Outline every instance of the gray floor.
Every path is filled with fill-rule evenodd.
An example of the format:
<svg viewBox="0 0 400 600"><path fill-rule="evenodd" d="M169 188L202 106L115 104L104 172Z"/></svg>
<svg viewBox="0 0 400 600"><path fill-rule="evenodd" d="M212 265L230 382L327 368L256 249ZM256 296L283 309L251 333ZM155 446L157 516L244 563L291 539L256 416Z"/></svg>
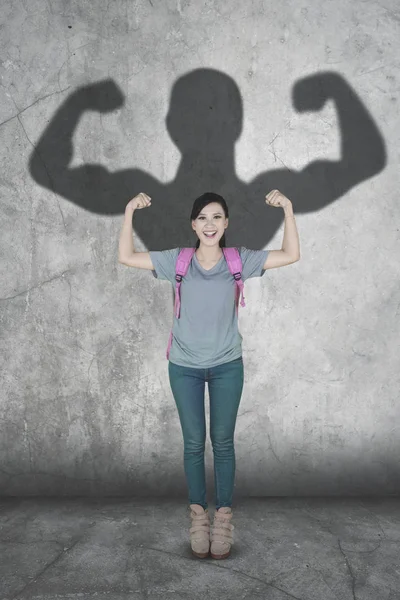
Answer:
<svg viewBox="0 0 400 600"><path fill-rule="evenodd" d="M292 498L240 499L233 504L234 544L230 558L224 560L198 559L191 555L188 530L190 521L187 503L176 500L133 498L66 499L10 498L0 500L0 556L0 600L57 598L133 599L184 598L253 599L356 600L400 600L400 502L398 498L376 498ZM215 507L210 505L211 518Z"/></svg>

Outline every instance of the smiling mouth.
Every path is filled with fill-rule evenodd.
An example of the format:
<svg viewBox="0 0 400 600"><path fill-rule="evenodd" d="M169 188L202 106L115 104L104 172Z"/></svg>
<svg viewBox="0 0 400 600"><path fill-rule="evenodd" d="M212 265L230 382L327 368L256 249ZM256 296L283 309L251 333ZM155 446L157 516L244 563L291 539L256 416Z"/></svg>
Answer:
<svg viewBox="0 0 400 600"><path fill-rule="evenodd" d="M217 232L216 231L214 232L204 232L204 235L207 237L211 238L215 236Z"/></svg>

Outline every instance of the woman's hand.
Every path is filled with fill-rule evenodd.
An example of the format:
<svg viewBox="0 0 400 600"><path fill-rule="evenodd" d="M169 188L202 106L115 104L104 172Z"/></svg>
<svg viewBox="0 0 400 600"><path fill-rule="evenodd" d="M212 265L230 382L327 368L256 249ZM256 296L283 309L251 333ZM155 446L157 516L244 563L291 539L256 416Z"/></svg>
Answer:
<svg viewBox="0 0 400 600"><path fill-rule="evenodd" d="M285 196L280 192L277 190L272 190L266 197L266 204L271 205L269 206L281 207L284 209L291 205L291 201Z"/></svg>
<svg viewBox="0 0 400 600"><path fill-rule="evenodd" d="M140 193L132 199L130 200L125 209L125 212L130 211L134 212L133 211L137 209L139 209L147 207L151 205L151 197L146 194L142 192L143 193Z"/></svg>

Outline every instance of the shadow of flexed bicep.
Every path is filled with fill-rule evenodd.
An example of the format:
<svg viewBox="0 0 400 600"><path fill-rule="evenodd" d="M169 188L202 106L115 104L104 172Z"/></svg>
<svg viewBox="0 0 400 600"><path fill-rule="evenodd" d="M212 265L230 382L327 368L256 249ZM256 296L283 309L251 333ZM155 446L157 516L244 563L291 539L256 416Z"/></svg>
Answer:
<svg viewBox="0 0 400 600"><path fill-rule="evenodd" d="M386 165L386 152L384 140L370 115L357 95L340 75L330 72L325 72L306 77L296 82L292 90L292 101L295 109L299 112L315 112L321 110L329 99L335 103L340 126L341 144L341 160L317 160L312 162L299 172L288 168L272 170L258 175L248 184L245 196L238 208L239 235L243 245L250 247L260 247L273 236L283 220L285 214L260 202L270 190L277 189L291 200L295 213L302 213L318 211L338 199L356 185L379 173Z"/></svg>
<svg viewBox="0 0 400 600"><path fill-rule="evenodd" d="M153 193L158 193L159 184L151 175L137 169L130 169L113 173L101 164L87 164L70 169L69 165L73 157L73 135L84 113L89 110L107 114L123 106L124 96L116 84L111 80L106 80L79 88L67 99L57 111L43 133L30 157L29 166L31 175L37 183L89 211L98 214L123 214L128 201L139 192L153 190Z"/></svg>
<svg viewBox="0 0 400 600"><path fill-rule="evenodd" d="M386 166L386 150L383 138L369 113L357 95L340 75L330 72L326 72L313 75L300 80L292 88L292 101L295 109L299 112L313 112L321 110L328 100L333 101L337 110L341 140L341 160L315 160L300 171L282 170L273 171L257 176L251 184L256 194L263 189L278 189L292 200L294 212L301 213L318 211L342 196L356 185L376 175Z"/></svg>
<svg viewBox="0 0 400 600"><path fill-rule="evenodd" d="M294 207L297 212L317 211L345 194L354 186L376 175L385 167L387 158L384 140L371 116L358 96L346 80L337 73L325 72L306 77L295 84L292 91L292 102L298 112L321 110L328 100L333 101L337 112L341 142L341 156L339 160L315 160L296 174L296 187Z"/></svg>

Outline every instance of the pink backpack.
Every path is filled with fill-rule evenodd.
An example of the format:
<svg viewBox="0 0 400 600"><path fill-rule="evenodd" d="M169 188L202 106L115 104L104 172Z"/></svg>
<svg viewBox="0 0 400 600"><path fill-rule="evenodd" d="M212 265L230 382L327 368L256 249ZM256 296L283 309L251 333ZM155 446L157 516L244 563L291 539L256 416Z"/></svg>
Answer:
<svg viewBox="0 0 400 600"><path fill-rule="evenodd" d="M237 285L236 292L236 297L235 301L237 314L238 314L238 310L240 294L242 295L241 306L245 308L244 295L244 284L241 278L242 264L240 254L237 248L231 247L233 248L222 248L225 258L227 261L230 272L234 277ZM180 318L180 308L181 304L180 299L180 288L182 279L186 274L193 256L197 248L183 248L179 253L176 263L175 274L176 281L174 313L177 318ZM172 345L173 334L171 329L166 355L166 358L169 359L170 349Z"/></svg>

